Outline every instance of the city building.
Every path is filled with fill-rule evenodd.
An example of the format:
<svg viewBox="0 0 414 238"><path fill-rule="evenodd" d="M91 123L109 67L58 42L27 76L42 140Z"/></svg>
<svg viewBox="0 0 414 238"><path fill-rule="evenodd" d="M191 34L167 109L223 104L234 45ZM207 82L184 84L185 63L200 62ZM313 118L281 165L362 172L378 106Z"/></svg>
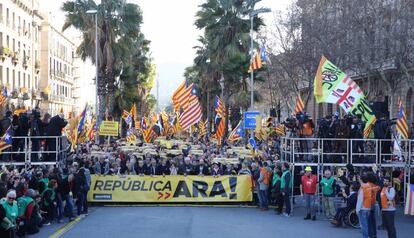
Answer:
<svg viewBox="0 0 414 238"><path fill-rule="evenodd" d="M1 107L0 112L4 113L5 108L13 110L17 108L23 108L30 109L35 107L41 100L39 91L40 69L40 26L43 18L39 12L39 4L38 0L2 0L0 3L0 75L1 93L6 88L9 98L5 107Z"/></svg>
<svg viewBox="0 0 414 238"><path fill-rule="evenodd" d="M74 69L75 47L74 43L59 30L53 26L48 17L41 23L41 47L40 66L41 70L40 77L40 86L42 98L40 105L41 110L52 114L53 115L62 112L66 115L73 111L75 106L74 93L75 80L74 73Z"/></svg>

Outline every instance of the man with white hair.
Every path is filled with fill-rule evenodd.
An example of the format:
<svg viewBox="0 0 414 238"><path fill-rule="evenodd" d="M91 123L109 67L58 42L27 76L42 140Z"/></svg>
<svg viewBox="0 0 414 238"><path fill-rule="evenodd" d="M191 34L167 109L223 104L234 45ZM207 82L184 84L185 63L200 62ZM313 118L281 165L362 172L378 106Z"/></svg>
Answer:
<svg viewBox="0 0 414 238"><path fill-rule="evenodd" d="M193 167L191 163L191 158L189 157L185 157L184 160L184 164L180 167L179 172L180 175L191 175L193 171Z"/></svg>
<svg viewBox="0 0 414 238"><path fill-rule="evenodd" d="M18 208L16 200L16 191L14 190L9 190L7 194L5 199L0 201L0 222L1 220L0 229L0 237L14 237L16 225L16 219L18 216Z"/></svg>

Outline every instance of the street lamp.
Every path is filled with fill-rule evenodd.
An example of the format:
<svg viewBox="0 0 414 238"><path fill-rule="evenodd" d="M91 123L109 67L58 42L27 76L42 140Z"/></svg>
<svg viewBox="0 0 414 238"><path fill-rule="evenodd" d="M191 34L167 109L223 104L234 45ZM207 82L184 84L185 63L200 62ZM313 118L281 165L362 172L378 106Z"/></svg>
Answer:
<svg viewBox="0 0 414 238"><path fill-rule="evenodd" d="M271 10L267 8L262 8L254 10L249 14L250 18L251 26L250 34L251 42L250 53L251 59L250 64L252 64L254 60L253 50L254 46L253 33L253 23L254 17L261 13L263 13L270 12ZM254 111L254 73L252 68L251 73L251 111ZM251 133L251 138L254 138L254 130L252 130Z"/></svg>
<svg viewBox="0 0 414 238"><path fill-rule="evenodd" d="M85 12L88 14L95 15L95 55L96 75L96 100L95 104L96 118L96 125L98 126L100 121L99 119L99 115L98 96L98 73L99 69L98 60L98 16L97 12L98 13L96 9L91 9ZM99 144L99 136L97 131L95 134L95 144Z"/></svg>

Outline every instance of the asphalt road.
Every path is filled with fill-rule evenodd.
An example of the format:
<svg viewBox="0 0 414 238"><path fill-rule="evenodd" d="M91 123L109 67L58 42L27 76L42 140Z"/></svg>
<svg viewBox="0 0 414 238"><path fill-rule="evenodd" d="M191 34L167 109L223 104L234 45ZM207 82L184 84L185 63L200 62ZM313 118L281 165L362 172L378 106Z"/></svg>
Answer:
<svg viewBox="0 0 414 238"><path fill-rule="evenodd" d="M190 207L95 207L89 215L78 222L60 236L67 238L79 237L98 238L130 238L142 237L157 238L171 238L175 237L184 238L209 238L213 237L222 238L232 237L243 238L259 237L263 238L288 237L324 238L331 237L340 238L361 237L359 230L348 228L336 228L329 224L327 220L303 221L303 212L299 209L295 210L295 216L288 218L275 215L273 211L262 212L254 208ZM399 215L397 219L397 234L399 238L411 237L414 230L414 218ZM59 226L55 225L42 230L38 235L29 237L47 237L58 230ZM387 237L385 231L378 231L378 237Z"/></svg>

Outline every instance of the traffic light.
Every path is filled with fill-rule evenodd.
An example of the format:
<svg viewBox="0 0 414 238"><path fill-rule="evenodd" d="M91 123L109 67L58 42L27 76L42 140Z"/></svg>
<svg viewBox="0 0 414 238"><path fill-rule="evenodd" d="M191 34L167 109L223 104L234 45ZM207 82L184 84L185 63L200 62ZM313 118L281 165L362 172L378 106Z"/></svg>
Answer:
<svg viewBox="0 0 414 238"><path fill-rule="evenodd" d="M273 117L268 117L266 120L266 127L269 128L273 128Z"/></svg>

